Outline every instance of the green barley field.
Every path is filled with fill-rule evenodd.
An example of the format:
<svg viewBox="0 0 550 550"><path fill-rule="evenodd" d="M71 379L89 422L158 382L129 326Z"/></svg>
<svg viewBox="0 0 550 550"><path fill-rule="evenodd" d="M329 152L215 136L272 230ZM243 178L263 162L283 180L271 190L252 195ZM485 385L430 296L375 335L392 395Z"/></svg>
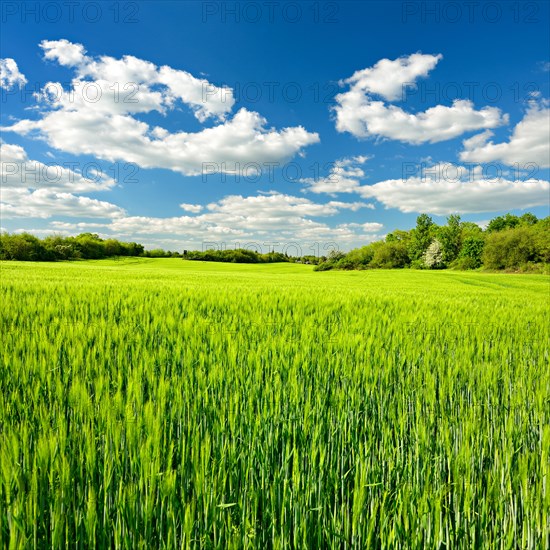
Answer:
<svg viewBox="0 0 550 550"><path fill-rule="evenodd" d="M546 276L417 271L313 272L312 266L287 264L246 265L187 262L177 259L129 259L48 264L1 262L0 467L0 548L259 548L437 548L544 549L550 547L550 368L549 363L550 279Z"/></svg>

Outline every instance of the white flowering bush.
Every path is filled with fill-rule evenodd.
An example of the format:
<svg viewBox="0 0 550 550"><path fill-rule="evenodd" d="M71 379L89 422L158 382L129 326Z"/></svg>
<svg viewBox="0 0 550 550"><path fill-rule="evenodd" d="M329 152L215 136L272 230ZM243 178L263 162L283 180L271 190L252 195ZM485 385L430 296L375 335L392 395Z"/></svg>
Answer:
<svg viewBox="0 0 550 550"><path fill-rule="evenodd" d="M441 243L438 239L434 239L428 247L426 251L423 256L424 263L428 268L435 269L443 267L443 252Z"/></svg>

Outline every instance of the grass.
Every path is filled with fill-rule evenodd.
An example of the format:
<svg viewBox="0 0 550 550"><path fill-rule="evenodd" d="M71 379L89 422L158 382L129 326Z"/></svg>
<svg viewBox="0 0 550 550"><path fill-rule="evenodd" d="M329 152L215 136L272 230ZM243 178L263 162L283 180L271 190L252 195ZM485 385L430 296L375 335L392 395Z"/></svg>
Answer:
<svg viewBox="0 0 550 550"><path fill-rule="evenodd" d="M548 483L550 441L549 278L542 276L446 272L386 271L313 273L312 266L288 264L242 265L160 259L58 263L0 263L2 292L0 388L0 545L9 548L92 547L155 548L548 548L550 497Z"/></svg>

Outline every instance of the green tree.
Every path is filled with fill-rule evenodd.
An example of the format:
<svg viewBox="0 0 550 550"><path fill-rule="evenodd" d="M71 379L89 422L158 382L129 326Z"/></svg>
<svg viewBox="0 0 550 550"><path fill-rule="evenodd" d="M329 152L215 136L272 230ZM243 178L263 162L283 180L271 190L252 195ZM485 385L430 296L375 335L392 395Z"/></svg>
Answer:
<svg viewBox="0 0 550 550"><path fill-rule="evenodd" d="M114 239L106 239L103 244L105 257L109 257L118 256L122 255L123 248L120 242Z"/></svg>
<svg viewBox="0 0 550 550"><path fill-rule="evenodd" d="M84 259L100 259L105 257L105 251L103 243L97 234L88 233L84 233L76 236L76 245L81 254Z"/></svg>
<svg viewBox="0 0 550 550"><path fill-rule="evenodd" d="M534 225L539 221L537 217L533 214L529 212L528 212L519 217L519 225L526 226L530 226Z"/></svg>
<svg viewBox="0 0 550 550"><path fill-rule="evenodd" d="M14 234L3 233L1 238L2 242L2 255L4 259L24 261L41 261L49 259L47 251L38 238L28 233Z"/></svg>
<svg viewBox="0 0 550 550"><path fill-rule="evenodd" d="M426 214L422 214L416 218L416 227L411 232L411 236L409 244L409 255L412 260L420 260L430 244L432 240L435 226L431 217Z"/></svg>
<svg viewBox="0 0 550 550"><path fill-rule="evenodd" d="M125 242L121 243L122 247L122 255L127 256L137 257L138 256L142 256L144 252L144 246L140 244L133 242Z"/></svg>
<svg viewBox="0 0 550 550"><path fill-rule="evenodd" d="M351 250L346 256L351 263L357 268L365 268L370 264L373 259L376 247L374 244L370 244L363 247Z"/></svg>
<svg viewBox="0 0 550 550"><path fill-rule="evenodd" d="M446 265L448 265L457 258L460 251L461 243L461 232L460 215L450 215L447 219L447 225L440 227L438 232L439 240L442 252L442 262Z"/></svg>
<svg viewBox="0 0 550 550"><path fill-rule="evenodd" d="M411 238L411 234L409 231L405 231L397 229L390 233L386 237L386 242L402 242L406 244L410 242Z"/></svg>
<svg viewBox="0 0 550 550"><path fill-rule="evenodd" d="M402 268L407 266L410 262L408 251L406 246L403 242L393 241L395 242L383 243L375 249L374 255L370 265L374 267L389 269L394 268Z"/></svg>
<svg viewBox="0 0 550 550"><path fill-rule="evenodd" d="M518 227L516 228L493 232L487 236L482 257L484 266L490 269L517 269L528 263L537 259L535 241L533 238L533 231L528 227Z"/></svg>
<svg viewBox="0 0 550 550"><path fill-rule="evenodd" d="M481 233L480 235L471 235L466 237L463 242L458 259L457 267L464 269L474 269L479 268L482 264L482 257L484 246L484 239Z"/></svg>
<svg viewBox="0 0 550 550"><path fill-rule="evenodd" d="M546 263L550 263L550 216L539 221L529 228L532 236L535 250L535 261Z"/></svg>
<svg viewBox="0 0 550 550"><path fill-rule="evenodd" d="M463 242L467 237L474 236L478 236L483 234L483 231L480 226L475 223L471 222L461 222L461 235Z"/></svg>
<svg viewBox="0 0 550 550"><path fill-rule="evenodd" d="M491 220L488 225L486 231L489 233L500 231L513 228L519 225L520 219L516 216L508 213L504 216L499 216Z"/></svg>

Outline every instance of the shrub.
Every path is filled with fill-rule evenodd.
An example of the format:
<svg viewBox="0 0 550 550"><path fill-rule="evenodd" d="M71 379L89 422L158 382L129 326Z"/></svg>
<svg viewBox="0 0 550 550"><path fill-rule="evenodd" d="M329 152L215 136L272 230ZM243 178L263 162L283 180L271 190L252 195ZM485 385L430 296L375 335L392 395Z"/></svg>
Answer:
<svg viewBox="0 0 550 550"><path fill-rule="evenodd" d="M458 260L455 264L456 266L461 265L469 267L462 267L462 269L475 269L481 266L482 262L482 255L484 247L484 240L482 236L471 236L465 238L462 246Z"/></svg>
<svg viewBox="0 0 550 550"><path fill-rule="evenodd" d="M442 246L439 240L434 239L424 254L423 259L426 266L431 269L436 269L444 267L443 258L443 253Z"/></svg>
<svg viewBox="0 0 550 550"><path fill-rule="evenodd" d="M476 269L480 267L481 263L469 257L465 256L464 257L460 257L452 263L451 268L459 270L471 270Z"/></svg>
<svg viewBox="0 0 550 550"><path fill-rule="evenodd" d="M370 264L374 257L375 251L377 246L373 243L363 247L350 251L347 255L348 260L352 262L357 268L361 268L366 267Z"/></svg>
<svg viewBox="0 0 550 550"><path fill-rule="evenodd" d="M485 267L492 269L519 269L523 263L525 264L536 259L536 249L531 229L527 227L517 227L517 228L493 232L487 236L482 257Z"/></svg>
<svg viewBox="0 0 550 550"><path fill-rule="evenodd" d="M401 242L397 241L395 242L383 243L376 248L373 258L370 264L373 267L389 269L394 268L402 268L409 264L410 262L406 245Z"/></svg>

